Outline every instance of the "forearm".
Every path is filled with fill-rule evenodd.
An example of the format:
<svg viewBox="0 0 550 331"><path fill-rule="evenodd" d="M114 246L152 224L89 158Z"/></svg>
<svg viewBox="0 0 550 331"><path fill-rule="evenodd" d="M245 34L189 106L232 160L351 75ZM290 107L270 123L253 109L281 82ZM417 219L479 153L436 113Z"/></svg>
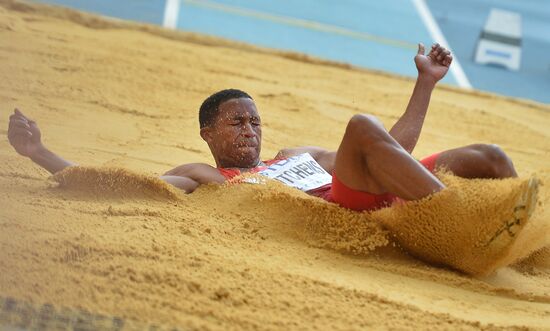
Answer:
<svg viewBox="0 0 550 331"><path fill-rule="evenodd" d="M77 165L70 161L64 159L49 150L45 147L42 147L29 158L34 162L39 165L51 173L54 174L66 168L67 167Z"/></svg>
<svg viewBox="0 0 550 331"><path fill-rule="evenodd" d="M165 182L185 191L185 193L192 193L200 184L191 178L178 176L167 176L165 175L160 177L161 180L165 181Z"/></svg>
<svg viewBox="0 0 550 331"><path fill-rule="evenodd" d="M412 94L405 112L388 133L406 150L410 153L413 151L419 138L429 104L432 92L435 86L435 82L431 79L426 78L419 76L417 80Z"/></svg>

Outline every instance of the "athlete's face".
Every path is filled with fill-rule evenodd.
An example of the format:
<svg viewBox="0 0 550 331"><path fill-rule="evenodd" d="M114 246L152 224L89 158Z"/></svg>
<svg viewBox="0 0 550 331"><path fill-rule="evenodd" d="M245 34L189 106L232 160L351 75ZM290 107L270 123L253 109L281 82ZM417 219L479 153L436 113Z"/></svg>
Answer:
<svg viewBox="0 0 550 331"><path fill-rule="evenodd" d="M233 167L244 168L249 168L254 167L260 162L261 140L261 123L259 115L253 100L248 98L237 98L223 102L219 107L219 112L212 125L201 129L201 135L208 144L215 159L218 166L229 168Z"/></svg>

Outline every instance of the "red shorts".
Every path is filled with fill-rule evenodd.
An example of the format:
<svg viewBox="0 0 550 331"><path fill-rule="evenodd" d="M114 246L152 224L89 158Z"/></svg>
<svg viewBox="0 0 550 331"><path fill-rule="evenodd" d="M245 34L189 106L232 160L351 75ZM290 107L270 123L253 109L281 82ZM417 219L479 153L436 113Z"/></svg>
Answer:
<svg viewBox="0 0 550 331"><path fill-rule="evenodd" d="M337 203L341 206L350 209L360 211L377 209L391 205L397 198L395 195L389 193L381 194L373 194L366 192L355 190L348 187L344 184L333 173L330 194L330 201ZM434 172L436 161L440 154L439 152L421 160L420 163L432 173Z"/></svg>

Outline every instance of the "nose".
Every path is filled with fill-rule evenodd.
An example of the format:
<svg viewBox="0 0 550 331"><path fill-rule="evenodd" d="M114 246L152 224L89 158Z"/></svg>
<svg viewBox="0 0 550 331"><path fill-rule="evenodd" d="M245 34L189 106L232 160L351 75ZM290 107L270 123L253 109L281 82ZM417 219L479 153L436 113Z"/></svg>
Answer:
<svg viewBox="0 0 550 331"><path fill-rule="evenodd" d="M242 127L242 135L248 138L251 138L256 136L256 133L250 123L244 123Z"/></svg>

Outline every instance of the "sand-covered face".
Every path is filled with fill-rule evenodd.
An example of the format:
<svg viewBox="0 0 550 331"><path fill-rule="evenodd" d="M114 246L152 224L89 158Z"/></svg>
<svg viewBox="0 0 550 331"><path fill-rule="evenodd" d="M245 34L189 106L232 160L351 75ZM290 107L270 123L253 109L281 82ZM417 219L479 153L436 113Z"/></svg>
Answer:
<svg viewBox="0 0 550 331"><path fill-rule="evenodd" d="M253 100L248 98L237 98L223 102L219 107L219 112L213 124L205 128L201 129L201 135L208 144L218 167L231 168L251 168L257 166L260 161L261 141L261 120Z"/></svg>

